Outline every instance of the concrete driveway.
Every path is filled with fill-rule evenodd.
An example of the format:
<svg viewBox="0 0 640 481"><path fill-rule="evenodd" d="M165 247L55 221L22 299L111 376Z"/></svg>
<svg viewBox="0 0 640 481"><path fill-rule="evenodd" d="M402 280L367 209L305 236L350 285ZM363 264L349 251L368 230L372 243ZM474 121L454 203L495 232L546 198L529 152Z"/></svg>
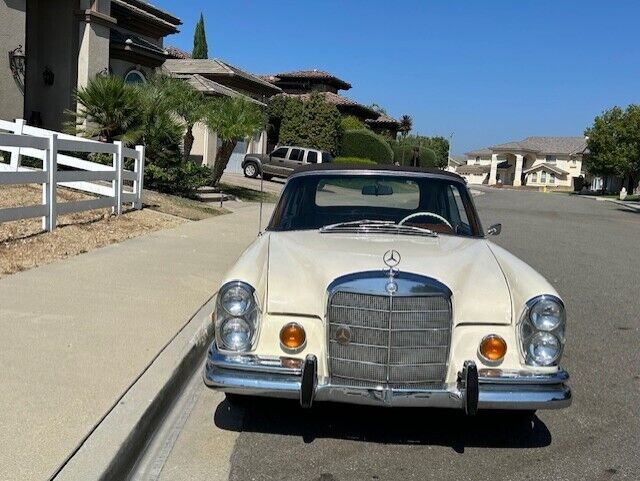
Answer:
<svg viewBox="0 0 640 481"><path fill-rule="evenodd" d="M259 191L261 187L261 178L250 178L246 177L241 173L224 173L221 179L221 182L247 188L253 189ZM262 182L264 191L276 194L279 194L284 186L286 179L274 178L270 180Z"/></svg>
<svg viewBox="0 0 640 481"><path fill-rule="evenodd" d="M568 410L539 412L532 423L516 423L513 418L487 415L469 419L456 412L424 410L395 410L326 404L304 412L293 402L266 400L245 409L231 408L221 395L194 384L199 394L175 444L166 447L160 479L343 481L350 480L527 480L637 480L640 467L637 446L640 435L640 357L637 350L640 343L638 248L640 244L640 214L620 210L615 204L585 201L566 195L490 190L475 199L485 228L495 222L503 222L503 234L494 241L510 250L547 276L565 299L568 310L568 341L563 363L570 373L575 402Z"/></svg>

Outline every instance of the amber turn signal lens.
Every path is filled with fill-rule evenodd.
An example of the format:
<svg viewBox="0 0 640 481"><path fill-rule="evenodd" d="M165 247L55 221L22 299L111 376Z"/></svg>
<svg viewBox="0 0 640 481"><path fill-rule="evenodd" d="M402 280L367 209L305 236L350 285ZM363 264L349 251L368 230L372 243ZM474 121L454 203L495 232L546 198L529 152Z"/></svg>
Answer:
<svg viewBox="0 0 640 481"><path fill-rule="evenodd" d="M300 348L305 344L306 340L306 334L303 328L299 324L295 323L289 323L282 328L280 332L280 340L283 347L290 350L296 350Z"/></svg>
<svg viewBox="0 0 640 481"><path fill-rule="evenodd" d="M491 335L487 336L481 341L479 350L482 357L487 361L496 362L502 360L506 353L507 349L507 345L504 339L497 335Z"/></svg>

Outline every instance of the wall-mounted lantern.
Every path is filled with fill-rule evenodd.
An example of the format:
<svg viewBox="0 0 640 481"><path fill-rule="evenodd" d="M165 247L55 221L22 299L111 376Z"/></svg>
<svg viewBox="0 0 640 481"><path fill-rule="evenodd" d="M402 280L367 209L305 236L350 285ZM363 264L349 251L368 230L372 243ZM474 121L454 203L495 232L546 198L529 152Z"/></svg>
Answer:
<svg viewBox="0 0 640 481"><path fill-rule="evenodd" d="M52 86L54 83L55 78L55 74L49 69L48 65L45 69L43 73L43 77L44 83L47 86Z"/></svg>

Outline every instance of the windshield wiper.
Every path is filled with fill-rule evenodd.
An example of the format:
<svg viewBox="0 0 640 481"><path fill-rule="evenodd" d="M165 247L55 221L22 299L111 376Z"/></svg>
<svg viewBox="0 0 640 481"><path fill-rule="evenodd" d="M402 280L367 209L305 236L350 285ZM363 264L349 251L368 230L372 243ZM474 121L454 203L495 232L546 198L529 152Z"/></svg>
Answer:
<svg viewBox="0 0 640 481"><path fill-rule="evenodd" d="M404 225L397 225L398 229L408 229L423 233L430 236L434 237L438 237L438 234L434 231L429 229L416 226L406 225L402 224Z"/></svg>
<svg viewBox="0 0 640 481"><path fill-rule="evenodd" d="M395 225L395 222L391 221L387 221L366 219L359 220L337 223L321 227L320 232L330 230L337 228L353 226L354 227L364 226L369 225Z"/></svg>

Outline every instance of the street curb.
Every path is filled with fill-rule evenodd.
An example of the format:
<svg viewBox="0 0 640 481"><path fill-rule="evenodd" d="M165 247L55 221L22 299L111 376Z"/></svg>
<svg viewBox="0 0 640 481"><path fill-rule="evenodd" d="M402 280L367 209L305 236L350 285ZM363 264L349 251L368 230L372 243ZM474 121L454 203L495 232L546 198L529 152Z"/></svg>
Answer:
<svg viewBox="0 0 640 481"><path fill-rule="evenodd" d="M175 401L193 374L194 369L198 368L214 335L214 331L210 316L214 306L214 297L211 297L190 319L172 340L167 344L139 377L129 388L73 454L49 480L60 481L86 479L111 480L121 480L126 479L164 418L170 411Z"/></svg>
<svg viewBox="0 0 640 481"><path fill-rule="evenodd" d="M636 212L640 212L640 206L635 205L628 202L626 202L616 199L598 197L596 196L579 195L575 197L590 199L600 202L607 202L616 204L624 207L628 209Z"/></svg>

